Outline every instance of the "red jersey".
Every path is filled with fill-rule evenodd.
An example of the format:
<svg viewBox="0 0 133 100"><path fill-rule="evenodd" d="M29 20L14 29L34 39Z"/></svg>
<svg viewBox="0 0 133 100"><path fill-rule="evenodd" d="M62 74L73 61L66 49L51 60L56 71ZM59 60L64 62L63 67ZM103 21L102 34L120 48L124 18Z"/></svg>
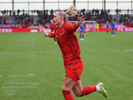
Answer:
<svg viewBox="0 0 133 100"><path fill-rule="evenodd" d="M55 24L50 24L51 33L53 30L54 32L55 26L56 28Z"/></svg>
<svg viewBox="0 0 133 100"><path fill-rule="evenodd" d="M51 37L56 37L57 41L58 44L61 50L63 57L64 64L69 64L75 60L75 59L79 59L81 58L80 55L80 49L78 41L76 36L74 32L76 31L78 27L77 28L76 23L74 24L72 24L68 22L64 22L61 28L59 29L57 26L54 31L54 32L49 33L48 36Z"/></svg>

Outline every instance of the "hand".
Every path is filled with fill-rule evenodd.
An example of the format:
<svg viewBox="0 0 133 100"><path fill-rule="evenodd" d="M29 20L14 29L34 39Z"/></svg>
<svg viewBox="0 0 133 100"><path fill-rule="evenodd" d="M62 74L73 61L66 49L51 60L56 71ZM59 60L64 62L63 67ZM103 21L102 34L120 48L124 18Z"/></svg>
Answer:
<svg viewBox="0 0 133 100"><path fill-rule="evenodd" d="M43 37L47 37L48 35L48 34L44 28L44 32L42 33Z"/></svg>
<svg viewBox="0 0 133 100"><path fill-rule="evenodd" d="M77 25L78 26L85 21L85 19L84 17L83 19L84 15L80 17L79 13L77 19L78 20Z"/></svg>

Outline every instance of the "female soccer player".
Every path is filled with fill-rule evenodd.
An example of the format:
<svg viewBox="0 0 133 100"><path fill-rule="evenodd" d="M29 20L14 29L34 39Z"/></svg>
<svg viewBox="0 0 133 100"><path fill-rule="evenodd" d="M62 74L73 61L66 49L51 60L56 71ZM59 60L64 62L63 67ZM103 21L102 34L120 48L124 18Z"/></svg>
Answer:
<svg viewBox="0 0 133 100"><path fill-rule="evenodd" d="M106 25L107 35L109 32L109 22L107 20Z"/></svg>
<svg viewBox="0 0 133 100"><path fill-rule="evenodd" d="M83 68L83 64L80 55L80 49L78 41L76 36L74 32L76 31L80 24L84 22L85 20L84 16L80 17L78 14L77 20L78 20L76 23L72 24L68 22L67 21L68 17L70 17L75 16L76 12L75 10L76 10L74 6L70 6L68 10L66 12L62 11L57 11L55 14L53 19L55 23L56 27L54 32L48 33L45 30L43 34L42 32L43 37L55 37L57 38L57 42L61 50L63 57L65 73L65 76L62 88L62 92L65 100L74 100L74 99L70 91L72 90L77 97L81 97L85 95L87 95L95 91L98 91L103 94L104 97L107 97L107 92L104 90L103 85L101 82L98 85L94 86L88 86L82 87L81 80L81 78L80 78Z"/></svg>
<svg viewBox="0 0 133 100"><path fill-rule="evenodd" d="M111 26L112 30L112 37L114 32L114 38L115 36L115 25L116 23L114 19Z"/></svg>
<svg viewBox="0 0 133 100"><path fill-rule="evenodd" d="M80 40L84 40L84 24L82 22L79 27L80 36Z"/></svg>

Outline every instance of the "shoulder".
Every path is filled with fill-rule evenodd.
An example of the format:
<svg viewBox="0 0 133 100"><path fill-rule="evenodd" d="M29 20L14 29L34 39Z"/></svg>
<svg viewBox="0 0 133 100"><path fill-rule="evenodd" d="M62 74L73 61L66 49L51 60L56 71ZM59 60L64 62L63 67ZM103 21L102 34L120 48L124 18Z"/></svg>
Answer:
<svg viewBox="0 0 133 100"><path fill-rule="evenodd" d="M55 27L54 30L55 33L58 29L58 27Z"/></svg>
<svg viewBox="0 0 133 100"><path fill-rule="evenodd" d="M66 21L65 23L64 21L64 25L67 26L73 24L71 23L70 23Z"/></svg>
<svg viewBox="0 0 133 100"><path fill-rule="evenodd" d="M57 30L59 28L55 26L55 30Z"/></svg>
<svg viewBox="0 0 133 100"><path fill-rule="evenodd" d="M63 28L65 29L71 27L72 23L70 23L66 21L67 22L64 22Z"/></svg>

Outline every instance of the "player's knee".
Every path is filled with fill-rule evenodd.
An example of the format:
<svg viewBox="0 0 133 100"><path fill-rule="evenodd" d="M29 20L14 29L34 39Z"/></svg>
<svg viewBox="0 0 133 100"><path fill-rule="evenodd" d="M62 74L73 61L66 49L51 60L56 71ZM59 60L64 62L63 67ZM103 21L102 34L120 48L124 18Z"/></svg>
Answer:
<svg viewBox="0 0 133 100"><path fill-rule="evenodd" d="M74 93L76 97L81 97L82 96L82 92L80 91L76 93Z"/></svg>
<svg viewBox="0 0 133 100"><path fill-rule="evenodd" d="M80 97L82 96L83 91L81 90L77 91L73 91L75 95L75 96Z"/></svg>

